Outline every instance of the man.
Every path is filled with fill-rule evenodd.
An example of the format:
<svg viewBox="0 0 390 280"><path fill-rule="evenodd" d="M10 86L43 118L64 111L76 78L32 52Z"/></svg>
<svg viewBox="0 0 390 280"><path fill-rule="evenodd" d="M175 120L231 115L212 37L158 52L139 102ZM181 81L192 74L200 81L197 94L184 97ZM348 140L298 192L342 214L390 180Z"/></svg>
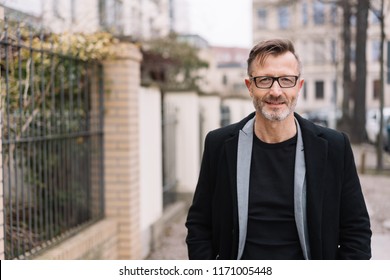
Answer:
<svg viewBox="0 0 390 280"><path fill-rule="evenodd" d="M304 81L301 77L301 65L291 41L277 39L260 42L251 50L248 60L248 77L245 81L256 111L238 123L212 131L207 135L198 183L186 222L188 233L186 240L190 259L371 259L370 241L371 235L369 218L362 193L349 140L345 134L313 124L293 112Z"/></svg>

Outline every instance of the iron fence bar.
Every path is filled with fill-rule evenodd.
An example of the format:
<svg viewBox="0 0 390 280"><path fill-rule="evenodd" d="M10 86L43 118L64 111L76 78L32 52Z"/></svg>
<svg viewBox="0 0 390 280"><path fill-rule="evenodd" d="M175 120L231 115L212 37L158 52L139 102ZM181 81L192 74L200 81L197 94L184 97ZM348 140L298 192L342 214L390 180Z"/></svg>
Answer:
<svg viewBox="0 0 390 280"><path fill-rule="evenodd" d="M5 45L5 70L6 92L6 102L7 106L6 110L7 116L7 122L9 125L10 117L10 110L9 106L10 102L9 75L9 54L10 46ZM8 236L10 241L9 244L11 255L13 257L13 241L12 230L13 226L12 211L13 211L12 206L12 196L10 195L8 200L9 208L9 220L10 218L9 227L9 234L7 231L6 222L5 225L5 237ZM11 176L11 149L8 149L8 190L10 194L12 190L11 187L12 183ZM4 41L8 43L8 24L6 20L4 30L4 37L5 35ZM7 136L10 141L11 137L10 127L8 124L7 129ZM4 211L5 221L7 221L7 209L8 208L4 207Z"/></svg>
<svg viewBox="0 0 390 280"><path fill-rule="evenodd" d="M64 69L64 63L65 63L63 58L60 58L61 63L60 64L60 91L60 118L63 119L64 113L64 74L65 76ZM60 200L60 207L61 205L62 203L61 212L61 222L60 229L62 232L62 227L67 227L66 206L66 196L64 195L62 199L63 201ZM62 140L61 138L59 148L60 162L62 162L64 166L65 171L66 169L65 152L63 148L65 143L63 138ZM64 176L62 176L61 171L60 169L59 172L59 188L61 192L59 193L66 193L65 186L66 184ZM65 125L62 121L59 130L61 134L65 134L66 132Z"/></svg>
<svg viewBox="0 0 390 280"><path fill-rule="evenodd" d="M74 171L73 166L71 163L71 156L72 158L74 154L74 150L73 141L70 139L67 140L68 144L68 156L69 172L70 174L68 184L68 189L70 189L69 193L68 191L69 197L68 214L70 222L70 226L74 226L72 220L74 219L73 214L73 207L74 189L73 191L75 179L74 178ZM69 124L67 133L72 133L72 126L71 126L73 118L73 72L72 74L73 68L73 59L69 59L69 68L68 72L69 76L69 101L69 105L68 112L69 110L68 122Z"/></svg>
<svg viewBox="0 0 390 280"><path fill-rule="evenodd" d="M29 44L30 44L28 61L30 62L29 66L30 70L29 75L29 86L31 98L31 107L30 112L31 124L30 122L31 128L31 133L32 137L35 137L34 116L35 100L34 77L34 62L33 57L32 40L33 42L31 27L29 30ZM35 233L39 232L40 228L39 223L39 213L38 211L40 203L39 197L38 188L35 183L35 179L33 176L32 180L34 193L35 192L33 204L34 210L34 227ZM37 166L35 158L37 151L35 141L32 144L32 154L35 156L31 159L32 163L32 174L37 174ZM36 242L40 243L40 237L37 233L37 240Z"/></svg>
<svg viewBox="0 0 390 280"><path fill-rule="evenodd" d="M19 126L22 127L23 123L23 98L22 100L23 92L23 88L21 83L19 83ZM21 80L22 78L22 70L21 55L21 51L19 47L18 49L18 79ZM24 195L25 190L24 181L25 180L21 179L22 202L23 200L24 202L25 193ZM27 224L26 217L26 207L23 207L22 212L22 221ZM17 34L17 40L18 44L20 44L21 38L20 25L18 25ZM23 149L20 149L20 160L22 163L24 156L24 154ZM24 176L24 167L25 166L21 165L21 178ZM26 249L27 251L25 242L23 242L23 250L25 253ZM21 133L21 138L23 133L21 129L20 135Z"/></svg>
<svg viewBox="0 0 390 280"><path fill-rule="evenodd" d="M29 220L29 231L31 235L31 247L33 247L33 243L34 245L36 241L35 239L35 235L31 233L35 232L34 231L33 219L34 201L34 197L31 188L29 188L28 197ZM27 146L27 170L30 170L31 158L29 155L31 154L31 143L28 143ZM31 172L27 172L27 182L31 182Z"/></svg>
<svg viewBox="0 0 390 280"><path fill-rule="evenodd" d="M43 152L43 165L42 163L43 169L42 176L43 176L42 180L44 185L46 186L45 191L45 224L46 234L45 238L51 238L50 231L50 225L49 221L50 219L49 214L50 216L49 206L50 208L49 201L49 195L51 191L51 186L48 182L48 173L47 156L48 158L47 149L47 140L42 141L44 142L40 142L42 146ZM45 72L44 61L44 57L45 55L43 47L43 35L42 30L40 35L41 41L41 47L40 51L41 59L40 63L41 65L41 101L42 99L41 106L41 119L42 117L41 133L42 137L46 138L47 133L45 124L46 124L46 109L45 86L45 81L44 76Z"/></svg>
<svg viewBox="0 0 390 280"><path fill-rule="evenodd" d="M75 111L78 119L79 118L81 117L80 111L81 113L81 101L80 92L82 89L81 85L80 68L80 63L77 61L75 61L76 65L76 82L77 86L76 91L76 101L75 99L76 109ZM82 157L76 150L76 157L78 154L78 158L76 161L75 171L77 172L76 181L80 182L80 187L83 186L85 187L83 188L87 188L88 185L85 184L83 176L81 176L80 171L83 166ZM81 131L80 122L77 122L76 131L77 132ZM83 219L88 219L86 218L83 213L82 218ZM73 140L76 142L75 144L77 148L77 140ZM88 177L89 176L84 176L84 177Z"/></svg>
<svg viewBox="0 0 390 280"><path fill-rule="evenodd" d="M51 100L50 109L50 113L51 111L50 118L51 122L48 137L52 137L52 133L56 133L54 124L56 123L55 105L56 105L55 93L56 81L56 75L54 59L55 56L53 51L54 45L51 39L51 51L48 53L50 57L50 78L51 82L50 87L50 102ZM59 212L60 210L58 198L59 198L58 192L58 188L54 188L54 187L59 185L57 180L58 174L58 165L53 164L51 175L51 182L53 186L53 207L54 208L52 230L53 228L53 234L56 235L59 227ZM53 141L49 141L49 148L51 151L51 155L58 155L57 150L57 143Z"/></svg>
<svg viewBox="0 0 390 280"><path fill-rule="evenodd" d="M103 135L104 127L104 90L103 71L103 67L100 65L98 65L99 72L97 76L99 80L98 85L99 93L98 91L99 97L99 130L100 134ZM104 171L103 173L104 167L104 148L101 148L97 150L100 151L100 160L98 161L100 164L99 168L100 178L99 186L100 194L100 202L99 217L103 217L104 213L103 210L105 209L105 205L104 200L105 202L104 191ZM99 142L99 147L104 147L104 137L102 136L101 137L97 137Z"/></svg>
<svg viewBox="0 0 390 280"><path fill-rule="evenodd" d="M66 154L67 164L68 176L66 176L67 180L66 186L67 190L67 211L66 211L68 219L68 227L72 227L72 191L73 193L72 186L73 178L72 165L70 159L72 155L72 143L70 139L66 139ZM71 133L72 128L71 126L72 104L73 100L72 96L73 92L72 88L73 84L72 79L72 59L69 60L68 71L69 89L67 93L68 99L68 103L67 101L68 106L67 111L69 112L67 118L67 122L66 134ZM64 100L65 98L67 96L64 96Z"/></svg>
<svg viewBox="0 0 390 280"><path fill-rule="evenodd" d="M90 92L90 81L88 73L87 73L85 77L84 99L86 116L85 121L85 130L92 130L90 126L90 123L91 113L89 109L90 105L89 104L90 99L89 101L90 95L87 93ZM91 139L93 139L93 137L88 137L86 140L86 148L88 152L86 159L85 157L86 164L85 164L88 168L87 172L91 171L89 168L92 161L91 158L92 156L90 150L91 152ZM85 180L87 180L89 185L91 185L91 181L90 177ZM89 212L87 212L85 216L89 216ZM87 190L87 192L87 197L90 197L88 196L89 194ZM89 69L89 71L93 71L93 69Z"/></svg>
<svg viewBox="0 0 390 280"><path fill-rule="evenodd" d="M16 232L19 233L20 231L20 227L19 229L20 224L19 217L19 212L18 197L16 194L15 199L15 207L16 222L15 220L16 226ZM16 170L17 168L17 148L15 144L15 149L13 149L13 157L14 169ZM18 194L18 178L17 173L16 171L14 177L15 187L15 193ZM20 247L20 238L16 238L17 251ZM14 131L16 132L17 127L16 121L14 124ZM18 250L15 254L19 254ZM15 134L14 132L14 137L16 137L16 133ZM11 236L12 234L12 227L11 229ZM11 214L13 215L12 211Z"/></svg>

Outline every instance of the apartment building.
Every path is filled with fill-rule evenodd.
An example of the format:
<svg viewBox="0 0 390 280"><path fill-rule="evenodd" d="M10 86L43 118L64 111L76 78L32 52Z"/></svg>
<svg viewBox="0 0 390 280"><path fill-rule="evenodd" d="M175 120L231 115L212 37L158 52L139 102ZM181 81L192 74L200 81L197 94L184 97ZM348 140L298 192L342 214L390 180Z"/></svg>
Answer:
<svg viewBox="0 0 390 280"><path fill-rule="evenodd" d="M171 10L171 0L86 0L82 1L68 0L3 0L0 5L5 7L5 15L20 20L27 20L32 22L36 25L57 33L66 31L90 33L102 30L106 30L121 36L128 36L136 40L146 40L155 37L165 36L170 32L171 20L170 14Z"/></svg>
<svg viewBox="0 0 390 280"><path fill-rule="evenodd" d="M254 43L264 39L276 37L287 38L293 41L303 63L303 71L302 76L305 80L305 84L302 90L300 100L297 106L297 110L302 112L314 110L331 110L340 107L342 100L342 87L343 53L342 30L343 20L342 10L333 1L305 0L288 1L278 0L253 0L253 37ZM380 48L380 24L372 9L369 14L369 24L367 48L367 79L366 100L367 108L374 108L379 106L379 92L380 66L379 62ZM385 85L385 105L390 106L390 90L389 79ZM390 22L388 16L385 25L386 30L390 30ZM388 43L385 43L385 62L387 66L387 49ZM356 27L356 18L351 18L352 28ZM352 57L356 46L352 46ZM388 9L389 1L385 1Z"/></svg>
<svg viewBox="0 0 390 280"><path fill-rule="evenodd" d="M218 93L222 98L250 98L244 80L247 76L247 68L246 61L250 50L245 48L232 47L212 46L207 50L208 54L209 68L206 70L208 75L205 75L206 83L206 91Z"/></svg>

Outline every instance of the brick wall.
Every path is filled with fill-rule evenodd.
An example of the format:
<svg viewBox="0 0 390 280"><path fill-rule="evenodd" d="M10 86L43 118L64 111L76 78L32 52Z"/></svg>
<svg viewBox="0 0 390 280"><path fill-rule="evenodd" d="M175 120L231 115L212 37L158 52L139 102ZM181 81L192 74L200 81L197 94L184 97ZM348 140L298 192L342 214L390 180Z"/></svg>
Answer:
<svg viewBox="0 0 390 280"><path fill-rule="evenodd" d="M79 259L86 260L109 260L118 259L118 237L117 224L115 220L105 219L83 230L76 235L62 242L54 247L44 251L44 252L33 259L39 260L75 260Z"/></svg>

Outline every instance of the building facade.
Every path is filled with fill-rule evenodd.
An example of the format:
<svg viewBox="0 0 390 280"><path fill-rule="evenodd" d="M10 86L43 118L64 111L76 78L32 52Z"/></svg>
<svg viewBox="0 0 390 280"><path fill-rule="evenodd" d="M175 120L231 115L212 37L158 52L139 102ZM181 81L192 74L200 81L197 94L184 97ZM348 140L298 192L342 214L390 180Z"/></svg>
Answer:
<svg viewBox="0 0 390 280"><path fill-rule="evenodd" d="M253 37L254 43L264 39L276 37L287 38L293 41L303 63L303 70L302 77L306 80L296 110L303 112L315 110L324 111L334 111L341 107L342 97L343 46L342 35L343 16L341 8L335 4L317 0L298 0L294 1L272 0L253 0ZM380 50L380 22L371 9L369 15L369 23L367 47L367 68L366 99L367 109L379 107L379 92L380 66L379 62ZM390 90L389 81L385 82L385 105L390 106ZM354 41L356 22L354 16L351 20L352 30L352 41ZM385 28L389 31L390 23L388 16L385 23ZM352 60L354 57L355 46L352 46ZM385 60L387 60L387 42L385 48ZM384 8L388 11L388 0Z"/></svg>
<svg viewBox="0 0 390 280"><path fill-rule="evenodd" d="M249 53L249 49L243 48L231 47L211 46L207 51L207 55L203 54L206 60L209 61L209 67L204 75L204 91L217 93L223 98L250 98L244 81L247 76L247 68L246 61Z"/></svg>
<svg viewBox="0 0 390 280"><path fill-rule="evenodd" d="M73 0L6 0L0 5L4 6L6 16L17 18L17 20L26 20L31 21L37 26L56 33L65 32L76 32L91 33L102 30L108 31L116 35L130 37L135 40L145 40L157 37L165 36L170 32L171 20L170 16L171 4L171 0L86 0L81 2Z"/></svg>

